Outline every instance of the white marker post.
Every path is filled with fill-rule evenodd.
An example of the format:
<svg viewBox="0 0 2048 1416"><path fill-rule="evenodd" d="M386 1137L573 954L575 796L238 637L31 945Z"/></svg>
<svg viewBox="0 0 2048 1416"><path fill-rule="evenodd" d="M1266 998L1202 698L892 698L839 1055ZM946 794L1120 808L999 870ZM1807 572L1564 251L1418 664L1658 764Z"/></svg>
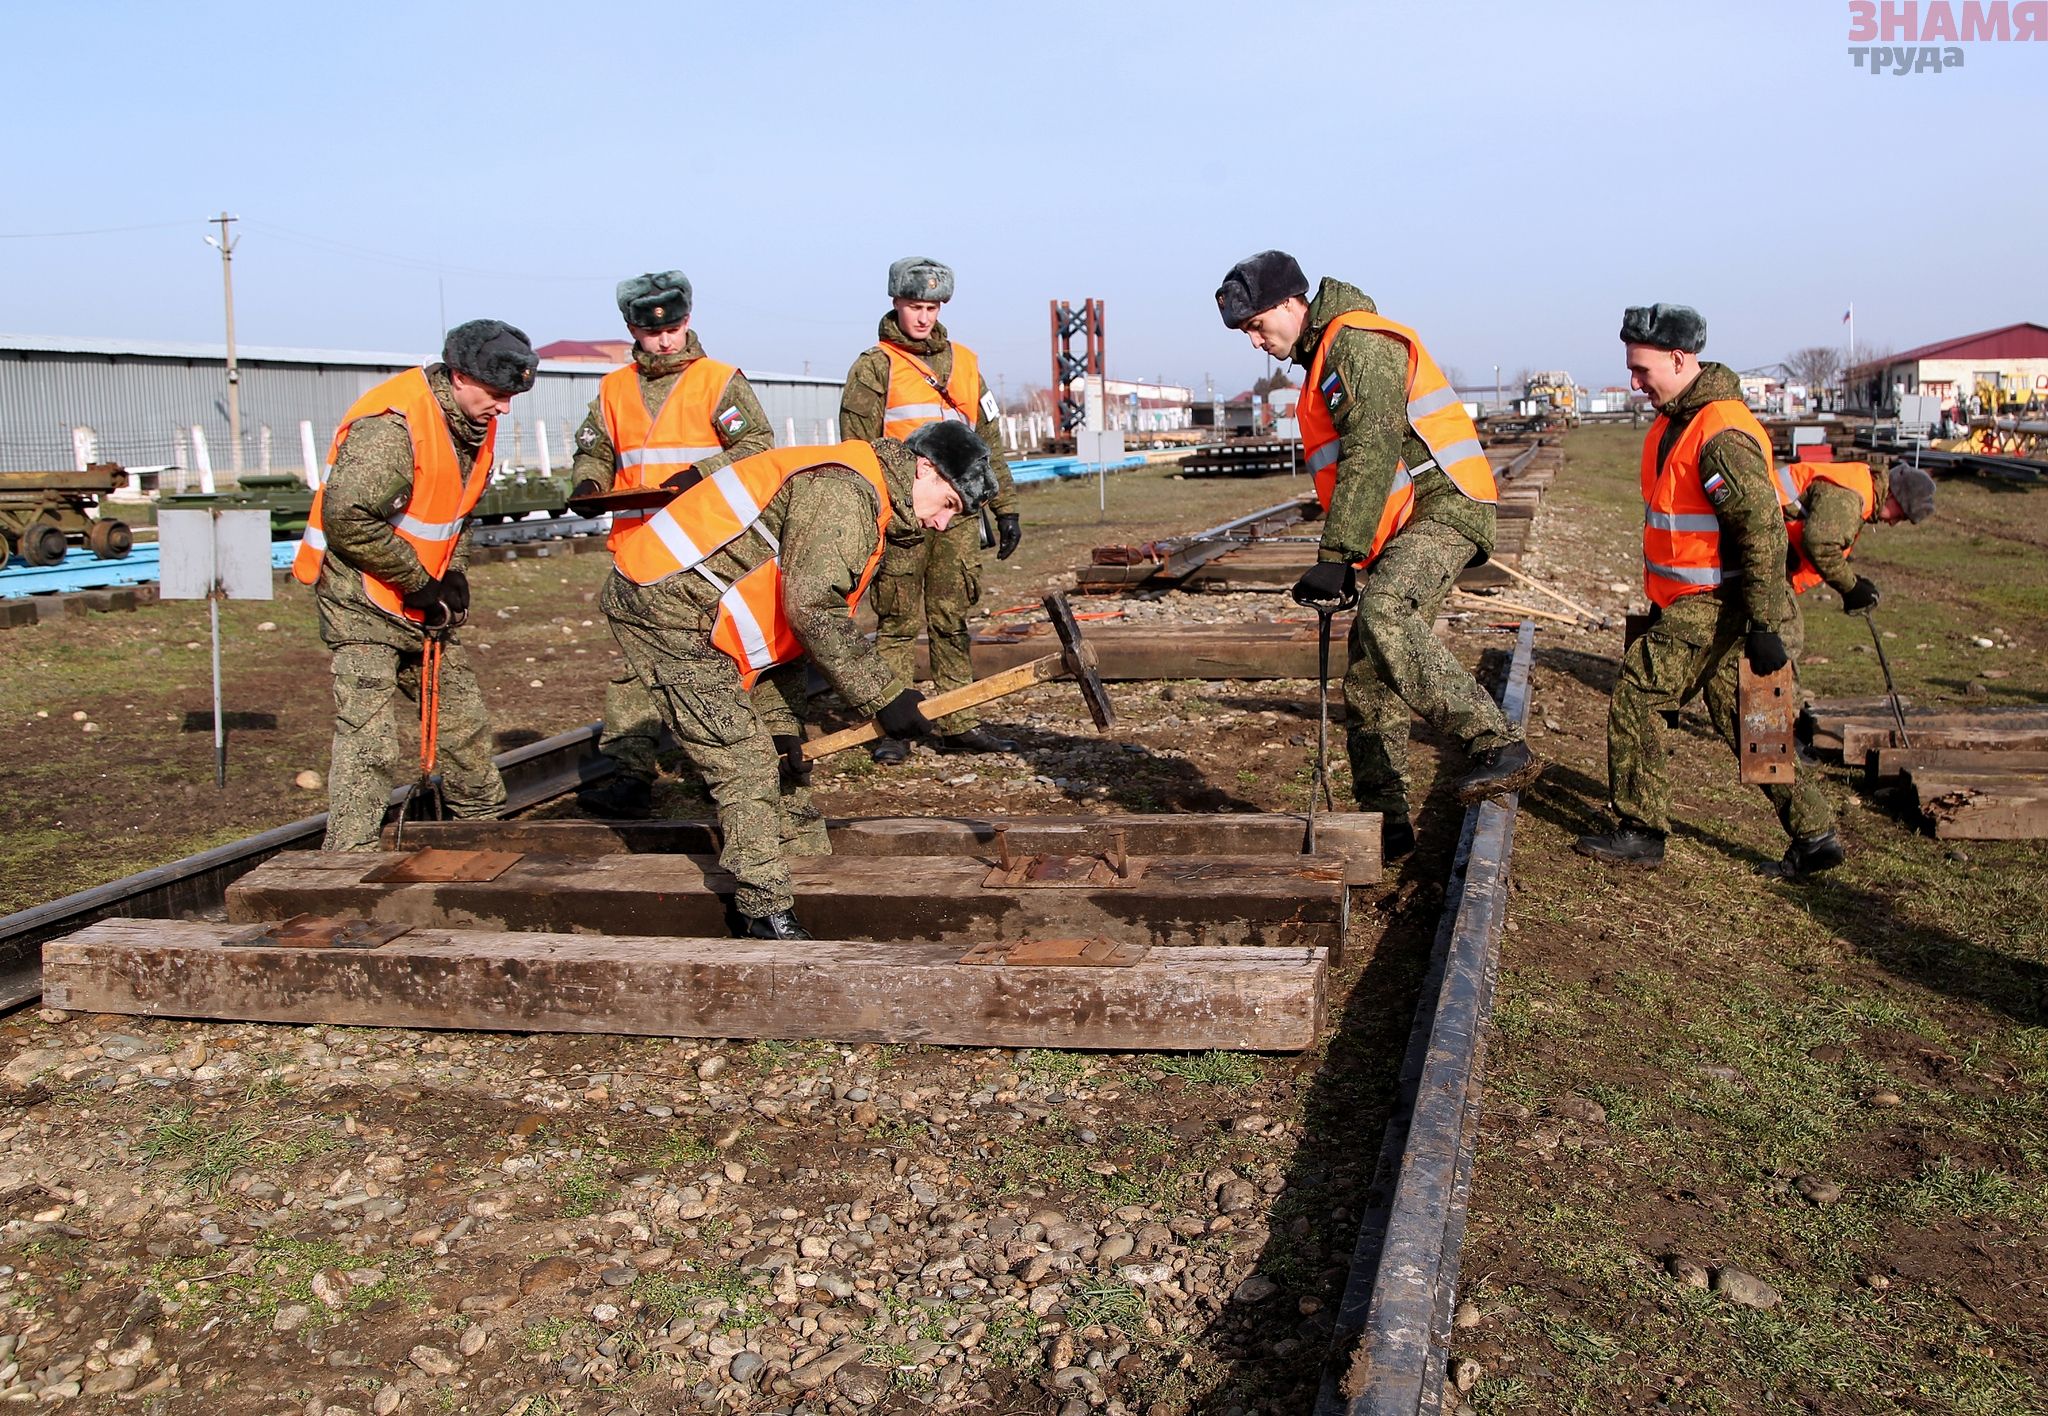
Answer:
<svg viewBox="0 0 2048 1416"><path fill-rule="evenodd" d="M300 420L299 432L305 479L309 487L317 490L322 485L323 475L318 456L312 425L309 420Z"/></svg>
<svg viewBox="0 0 2048 1416"><path fill-rule="evenodd" d="M214 744L217 787L225 787L226 761L221 688L219 605L221 598L267 600L273 598L269 512L260 510L167 510L159 513L160 599L207 599L211 632Z"/></svg>
<svg viewBox="0 0 2048 1416"><path fill-rule="evenodd" d="M193 443L194 459L201 476L201 491L206 494L213 494L216 490L206 439L202 428L198 425L192 425L189 430Z"/></svg>
<svg viewBox="0 0 2048 1416"><path fill-rule="evenodd" d="M548 431L546 421L536 420L535 427L539 466L544 477L552 477L551 453L548 443Z"/></svg>

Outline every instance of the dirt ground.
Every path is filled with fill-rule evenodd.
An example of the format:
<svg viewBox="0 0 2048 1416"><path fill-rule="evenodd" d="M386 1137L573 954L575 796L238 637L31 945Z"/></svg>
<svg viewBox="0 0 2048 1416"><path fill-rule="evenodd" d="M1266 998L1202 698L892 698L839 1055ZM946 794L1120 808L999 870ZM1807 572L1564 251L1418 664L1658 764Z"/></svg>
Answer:
<svg viewBox="0 0 2048 1416"><path fill-rule="evenodd" d="M1306 1411L1366 1192L1459 817L1436 789L1436 746L1418 729L1419 854L1362 902L1325 1042L1304 1057L1127 1056L274 1028L19 1012L0 1029L0 1397L79 1409L277 1413L939 1410L1229 1416ZM2016 1411L2042 1408L2044 1200L2041 847L1935 844L1828 776L1855 858L1822 886L1765 886L1747 868L1781 849L1769 813L1695 724L1673 738L1680 833L1662 874L1613 874L1567 851L1603 797L1602 716L1619 635L1540 633L1532 738L1557 766L1524 800L1455 1353L1476 1411ZM320 808L292 774L325 767L325 666L302 595L229 611L231 789L214 791L207 733L184 728L206 701L203 611L174 606L6 633L0 719L13 727L0 795L3 908L14 908ZM1117 685L1118 738L1097 741L1070 689L1049 686L989 714L1025 751L877 769L853 752L819 774L829 812L1297 809L1306 802L1313 684ZM1946 483L1943 523L1879 532L1865 554L1909 695L2048 701L2047 628L2035 501ZM471 644L504 741L525 741L592 719L612 647L590 610L604 560L586 555L481 567ZM1097 543L1198 528L1289 495L1289 479L1183 482L1151 470L1113 479L1104 523L1091 484L1028 491L1024 550L989 574L990 609L1030 604ZM1580 432L1538 522L1539 573L1607 610L1636 598L1631 434ZM1873 690L1844 616L1817 608L1807 684L1826 694ZM1187 597L1144 616L1286 616L1284 596ZM1508 641L1476 620L1452 635L1461 656L1496 668ZM1739 1269L1780 1296L1760 1309L1703 1286ZM704 799L682 778L663 781L662 810L697 816Z"/></svg>

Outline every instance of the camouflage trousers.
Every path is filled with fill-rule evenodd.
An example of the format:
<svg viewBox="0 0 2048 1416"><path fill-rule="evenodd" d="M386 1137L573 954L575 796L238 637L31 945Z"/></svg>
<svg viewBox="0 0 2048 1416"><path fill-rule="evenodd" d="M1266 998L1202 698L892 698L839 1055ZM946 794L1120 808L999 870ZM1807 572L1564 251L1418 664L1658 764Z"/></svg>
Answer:
<svg viewBox="0 0 2048 1416"><path fill-rule="evenodd" d="M751 692L741 687L737 667L701 633L654 630L641 624L613 620L613 634L665 722L701 776L715 806L722 839L720 865L736 879L735 903L741 914L758 919L790 908L794 901L787 860L794 856L831 854L823 822L811 799L807 770L792 770L777 750L775 737L800 738L807 662L799 660L762 675Z"/></svg>
<svg viewBox="0 0 2048 1416"><path fill-rule="evenodd" d="M658 774L657 754L662 722L655 700L630 663L622 663L608 681L603 698L603 723L598 744L600 753L615 762L618 774L652 782Z"/></svg>
<svg viewBox="0 0 2048 1416"><path fill-rule="evenodd" d="M944 532L926 532L921 542L910 546L888 545L869 593L879 621L877 650L903 683L915 682L915 643L921 632L927 636L932 681L938 692L959 688L973 681L967 616L980 599L981 556L979 518L964 517L954 520ZM980 721L975 711L965 710L937 720L940 733L965 732Z"/></svg>
<svg viewBox="0 0 2048 1416"><path fill-rule="evenodd" d="M1460 531L1432 522L1418 520L1397 533L1365 574L1351 636L1351 665L1342 684L1348 715L1346 742L1358 808L1405 819L1407 815L1409 712L1476 752L1521 740L1523 732L1508 722L1496 702L1435 635L1433 624L1454 582L1478 548Z"/></svg>
<svg viewBox="0 0 2048 1416"><path fill-rule="evenodd" d="M375 850L391 790L417 778L417 758L407 751L400 701L411 710L403 715L417 725L422 653L383 644L358 642L335 645L332 665L335 727L328 781L329 821L322 848L331 851ZM495 815L507 799L503 780L492 761L492 734L480 690L460 645L449 639L441 663L437 767L447 808L460 819Z"/></svg>
<svg viewBox="0 0 2048 1416"><path fill-rule="evenodd" d="M1686 595L1667 608L1626 651L1611 703L1608 722L1608 765L1611 806L1623 823L1669 833L1670 799L1663 716L1699 693L1715 732L1734 750L1738 750L1738 672L1748 625L1746 610L1739 602L1711 594ZM1834 826L1834 810L1795 757L1795 781L1761 786L1788 834L1801 839L1823 834ZM1780 635L1795 662L1804 633L1795 605L1795 618Z"/></svg>

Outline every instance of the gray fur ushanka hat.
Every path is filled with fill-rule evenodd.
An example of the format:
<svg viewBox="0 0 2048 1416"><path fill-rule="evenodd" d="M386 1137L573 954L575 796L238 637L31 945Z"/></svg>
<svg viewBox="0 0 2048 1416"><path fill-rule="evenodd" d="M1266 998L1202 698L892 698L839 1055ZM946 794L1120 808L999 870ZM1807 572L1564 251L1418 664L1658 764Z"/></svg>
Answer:
<svg viewBox="0 0 2048 1416"><path fill-rule="evenodd" d="M638 329L655 330L678 324L690 316L693 304L692 287L686 276L677 269L634 276L618 283L615 294L620 311L627 325Z"/></svg>
<svg viewBox="0 0 2048 1416"><path fill-rule="evenodd" d="M534 385L538 360L525 332L500 320L480 319L460 324L447 332L441 358L446 367L501 393L514 395L528 391Z"/></svg>
<svg viewBox="0 0 2048 1416"><path fill-rule="evenodd" d="M1643 345L1659 349L1697 354L1703 350L1706 340L1706 322L1696 310L1684 305L1660 303L1645 307L1629 307L1625 312L1620 338L1625 343Z"/></svg>
<svg viewBox="0 0 2048 1416"><path fill-rule="evenodd" d="M891 299L905 299L946 303L953 297L955 286L954 272L947 266L929 257L906 257L891 263L888 275L888 294Z"/></svg>

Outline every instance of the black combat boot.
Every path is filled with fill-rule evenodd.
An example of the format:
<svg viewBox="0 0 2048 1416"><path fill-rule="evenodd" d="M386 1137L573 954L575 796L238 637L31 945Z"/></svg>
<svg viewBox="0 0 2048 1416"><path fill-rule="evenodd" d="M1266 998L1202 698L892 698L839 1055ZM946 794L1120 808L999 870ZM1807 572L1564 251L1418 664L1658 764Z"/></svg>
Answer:
<svg viewBox="0 0 2048 1416"><path fill-rule="evenodd" d="M875 763L883 765L897 765L907 760L910 752L910 744L903 740L885 736L874 741L869 748L871 757Z"/></svg>
<svg viewBox="0 0 2048 1416"><path fill-rule="evenodd" d="M814 937L799 924L792 910L786 909L764 917L744 917L745 929L742 937L765 940L809 940Z"/></svg>
<svg viewBox="0 0 2048 1416"><path fill-rule="evenodd" d="M1412 824L1406 817L1383 816L1382 835L1382 863L1392 863L1408 857L1415 849L1416 837Z"/></svg>
<svg viewBox="0 0 2048 1416"><path fill-rule="evenodd" d="M1607 863L1635 865L1654 868L1662 865L1665 854L1665 834L1623 822L1610 833L1585 835L1576 839L1572 847L1576 852Z"/></svg>
<svg viewBox="0 0 2048 1416"><path fill-rule="evenodd" d="M585 813L597 817L615 819L648 819L652 813L652 782L636 774L617 773L600 783L585 787L576 796L576 804Z"/></svg>
<svg viewBox="0 0 2048 1416"><path fill-rule="evenodd" d="M938 737L934 744L935 750L943 754L990 754L1016 751L1016 742L997 737L982 727L977 726L961 732L944 734Z"/></svg>
<svg viewBox="0 0 2048 1416"><path fill-rule="evenodd" d="M1835 831L1830 830L1817 836L1793 840L1782 859L1776 862L1766 862L1756 867L1757 873L1771 879L1796 881L1808 878L1839 866L1845 860L1845 851Z"/></svg>
<svg viewBox="0 0 2048 1416"><path fill-rule="evenodd" d="M1456 800L1465 805L1499 797L1531 785L1540 777L1545 765L1523 742L1514 742L1477 754L1472 766L1456 785Z"/></svg>

